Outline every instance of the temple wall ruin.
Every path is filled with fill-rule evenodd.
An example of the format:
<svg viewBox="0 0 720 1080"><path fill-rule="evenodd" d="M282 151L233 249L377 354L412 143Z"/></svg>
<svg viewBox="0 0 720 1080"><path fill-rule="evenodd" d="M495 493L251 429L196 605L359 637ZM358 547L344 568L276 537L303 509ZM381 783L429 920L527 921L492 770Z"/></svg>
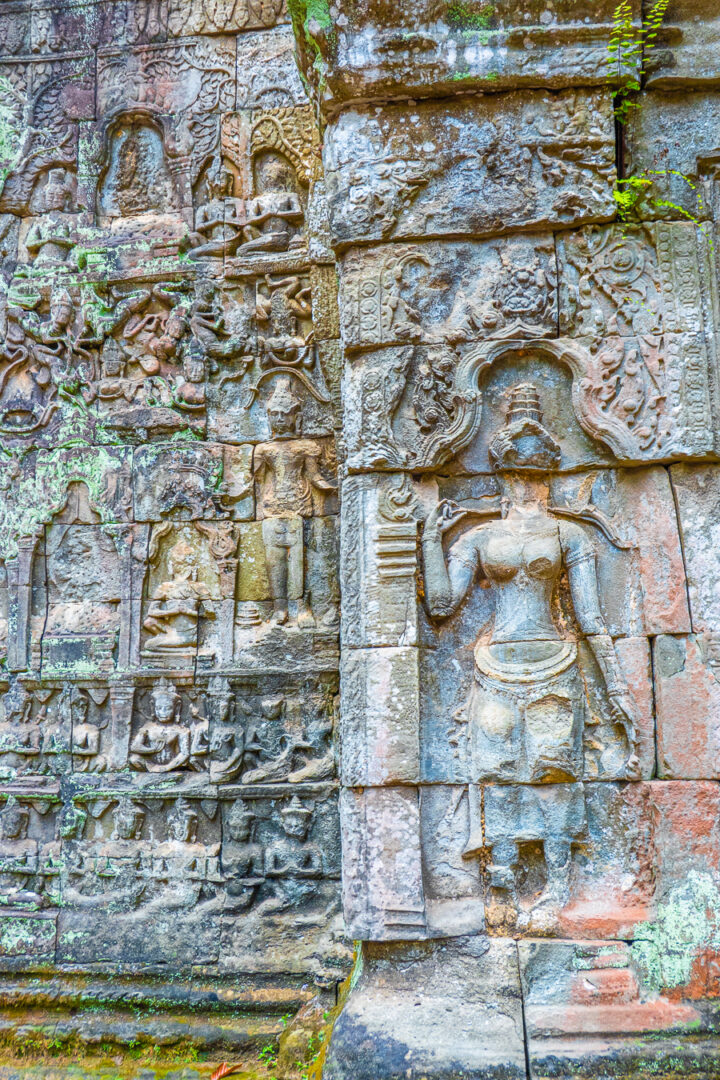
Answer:
<svg viewBox="0 0 720 1080"><path fill-rule="evenodd" d="M403 0L195 0L3 1L0 32L0 1077L77 1076L207 1078L222 1060L244 1063L246 1075L329 1080L720 1077L720 553L720 372L719 364L720 19L697 0L549 2Z"/></svg>

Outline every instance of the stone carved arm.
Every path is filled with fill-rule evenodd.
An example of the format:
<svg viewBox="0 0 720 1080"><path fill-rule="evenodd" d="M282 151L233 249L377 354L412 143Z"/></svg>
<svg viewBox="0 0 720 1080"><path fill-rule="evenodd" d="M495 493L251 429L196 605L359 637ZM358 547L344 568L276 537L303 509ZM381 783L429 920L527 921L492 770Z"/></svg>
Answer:
<svg viewBox="0 0 720 1080"><path fill-rule="evenodd" d="M634 765L637 746L635 722L636 704L620 666L615 646L608 632L599 602L596 567L596 553L591 542L579 526L563 522L560 526L560 535L575 614L580 627L586 637L602 675L609 700L612 719L624 728L631 753L630 763Z"/></svg>
<svg viewBox="0 0 720 1080"><path fill-rule="evenodd" d="M431 616L435 618L447 618L457 609L469 590L478 568L478 558L474 547L469 547L464 537L451 546L449 559L446 561L442 540L442 535L467 513L450 500L443 500L427 518L423 529L422 540L426 602Z"/></svg>
<svg viewBox="0 0 720 1080"><path fill-rule="evenodd" d="M256 481L262 483L267 466L267 460L260 448L256 446L253 452L252 462L250 468L248 481L235 493L234 498L237 500L253 493Z"/></svg>
<svg viewBox="0 0 720 1080"><path fill-rule="evenodd" d="M313 486L318 490L322 492L331 493L337 491L337 484L327 480L321 475L318 464L318 460L315 456L309 455L306 458L306 470L308 479Z"/></svg>
<svg viewBox="0 0 720 1080"><path fill-rule="evenodd" d="M177 733L177 739L176 739L178 751L173 759L165 764L150 763L146 766L149 772L171 772L185 766L190 761L191 743L190 733L189 729L181 728Z"/></svg>

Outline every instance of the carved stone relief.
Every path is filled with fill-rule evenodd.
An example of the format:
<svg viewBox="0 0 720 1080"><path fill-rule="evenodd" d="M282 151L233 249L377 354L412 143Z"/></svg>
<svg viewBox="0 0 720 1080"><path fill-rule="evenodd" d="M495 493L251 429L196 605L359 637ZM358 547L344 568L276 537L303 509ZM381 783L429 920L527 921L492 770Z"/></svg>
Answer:
<svg viewBox="0 0 720 1080"><path fill-rule="evenodd" d="M108 0L54 5L15 0L0 12L0 968L13 974L6 1046L18 1045L25 999L49 1011L48 1029L102 1047L134 1041L191 1046L207 1068L276 1041L283 1012L318 991L317 1015L359 958L324 1057L323 1080L571 1075L715 1074L720 898L718 507L718 71L711 55L717 20L689 0L672 5L644 57L624 47L652 15L647 3L435 2L314 4L276 0ZM648 181L626 221L617 196L634 173ZM622 86L645 78L622 124ZM109 1006L73 1015L103 984ZM177 1019L151 1019L159 999Z"/></svg>
<svg viewBox="0 0 720 1080"><path fill-rule="evenodd" d="M512 94L501 100L494 94L468 99L456 99L439 114L436 107L419 102L411 111L400 105L388 105L379 110L345 110L339 118L324 153L332 232L335 244L454 234L493 235L522 227L561 226L592 220L611 220L614 214L608 181L613 171L611 119L607 99L590 91L564 92L552 98L542 94ZM583 165L576 164L576 147L583 146Z"/></svg>
<svg viewBox="0 0 720 1080"><path fill-rule="evenodd" d="M169 3L24 10L28 30L2 15L16 59L0 67L10 142L3 146L0 216L0 849L0 934L9 939L5 913L20 921L16 947L0 945L0 965L64 964L78 971L123 970L139 977L170 968L191 980L201 965L212 981L237 973L259 984L333 986L352 958L341 918L336 736L339 686L338 453L341 372L336 272L327 246L318 133L294 62L283 2ZM78 40L97 54L76 55Z"/></svg>

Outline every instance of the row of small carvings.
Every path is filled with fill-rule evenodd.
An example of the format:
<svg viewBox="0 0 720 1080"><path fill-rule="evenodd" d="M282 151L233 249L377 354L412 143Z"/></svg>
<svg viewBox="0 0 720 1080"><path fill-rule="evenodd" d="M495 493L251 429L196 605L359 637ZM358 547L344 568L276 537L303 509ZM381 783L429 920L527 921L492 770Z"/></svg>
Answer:
<svg viewBox="0 0 720 1080"><path fill-rule="evenodd" d="M440 106L421 104L409 119L404 107L390 106L379 114L346 112L328 136L324 150L332 241L338 247L383 240L450 235L489 236L527 228L560 229L614 219L614 132L610 93L580 91L549 98L542 94L493 94ZM28 255L40 269L62 265L74 243L69 230L78 222L67 206L88 205L102 222L117 219L131 230L141 227L143 215L153 217L155 237L172 247L190 228L198 233L190 242L196 257L287 252L302 246L305 217L311 223L316 243L327 258L323 227L324 187L317 183L316 141L310 111L304 107L272 109L250 120L240 113L202 115L213 136L199 141L186 125L192 114L173 101L157 121L139 121L125 97L136 80L125 80L108 103L108 115L83 156L83 172L76 181L78 131L63 116L62 144L67 146L67 174L48 165L58 157L37 152L31 177L10 175L5 185L3 208L24 214L37 209ZM676 193L688 162L679 160L676 173L657 177L657 188L643 213L668 217L668 207L657 207L658 196L669 196L681 209L670 214L706 218L713 199L704 156ZM705 127L697 129L701 145L711 155L720 139L710 100L703 102ZM124 183L120 166L123 152L148 159L148 166ZM636 150L654 152L664 136L650 123ZM158 163L177 153L192 155L192 167L162 168ZM171 149L184 133L188 146ZM387 155L378 160L378 144L387 146ZM95 191L106 160L102 191ZM218 157L213 148L222 140L222 150Z"/></svg>
<svg viewBox="0 0 720 1080"><path fill-rule="evenodd" d="M0 641L6 646L9 671L42 670L44 676L105 677L117 668L191 672L221 666L327 671L336 668L339 619L336 516L303 517L296 506L291 514L265 515L261 521L235 524L228 522L167 523L160 525L104 525L52 523L39 535L18 539L17 555L7 560L5 579L0 585Z"/></svg>
<svg viewBox="0 0 720 1080"><path fill-rule="evenodd" d="M219 789L175 795L156 786L155 790L99 789L78 795L68 791L61 802L56 794L24 788L16 794L6 789L0 816L0 909L6 917L21 916L22 941L3 951L3 955L32 961L43 958L57 918L59 956L81 962L116 960L126 964L145 963L164 956L217 962L220 929L230 934L225 950L231 956L256 953L248 971L263 963L263 953L294 927L304 927L310 956L333 919L339 936L340 841L336 794L327 786L305 785L301 793L278 786L248 792L246 788ZM284 963L292 970L309 957L301 947L289 962L286 939ZM235 942L232 929L239 916L249 936ZM0 918L3 942L13 929Z"/></svg>
<svg viewBox="0 0 720 1080"><path fill-rule="evenodd" d="M336 707L336 677L310 678L265 675L233 687L227 679L214 676L204 686L175 684L164 678L134 688L132 683L81 685L71 683L41 684L29 688L17 679L2 695L0 727L0 777L68 776L72 773L101 773L131 768L142 785L153 776L177 782L178 774L196 775L198 783L221 783L233 780L252 785L279 782L296 784L333 779L336 769L333 741Z"/></svg>
<svg viewBox="0 0 720 1080"><path fill-rule="evenodd" d="M467 704L473 676L466 662L454 671L452 686L438 672L438 654L423 654L418 668L413 650L387 649L366 654L354 652L343 660L344 687L342 780L348 785L476 780L543 783L554 778L616 779L661 776L668 778L720 778L718 759L720 687L716 675L717 636L663 636L654 640L654 694L646 639L620 639L614 644L633 699L629 718L616 715L588 646L580 643L576 676L561 688L567 699L543 698L526 706L525 722L506 710L504 743L500 752L477 721L478 705ZM215 783L238 779L244 783L301 782L330 779L336 774L334 680L267 675L258 685L233 691L228 680L214 675L207 686L176 685L163 677L140 687L110 683L41 685L32 691L18 681L3 695L0 725L0 776L11 777L131 770L158 775L199 774ZM371 698L379 685L386 689L385 699ZM418 694L418 681L436 686Z"/></svg>
<svg viewBox="0 0 720 1080"><path fill-rule="evenodd" d="M137 447L77 445L73 447L8 454L0 464L0 488L3 492L1 557L11 557L15 552L12 537L16 540L26 530L40 532L44 524L104 524L118 528L135 523L215 522L232 531L231 523L245 522L292 513L308 518L337 514L336 481L337 465L333 438L302 436L298 423L299 400L286 380L278 382L269 402L277 434L272 429L267 440L237 445L204 442L190 438ZM277 472L285 465L293 474L292 491L277 490ZM282 411L286 430L281 433L274 421Z"/></svg>
<svg viewBox="0 0 720 1080"><path fill-rule="evenodd" d="M58 58L25 57L0 63L8 112L7 174L0 209L20 215L45 214L57 237L63 214L91 212L79 224L98 222L109 226L116 219L132 219L140 234L144 224L149 236L177 239L183 224L193 228L193 207L209 206L228 197L228 210L237 210L237 200L275 195L275 210L299 211L318 172L317 135L309 106L293 62L291 34L280 30L249 39L187 37L182 41L135 48L116 48ZM296 232L304 214L288 213L284 232ZM48 247L44 255L64 259L68 244ZM295 205L279 205L282 191ZM218 221L207 240L218 236Z"/></svg>
<svg viewBox="0 0 720 1080"><path fill-rule="evenodd" d="M647 938L647 931L661 911L657 906L678 885L687 886L689 875L699 876L717 897L720 857L716 840L720 826L720 784L710 781L654 781L625 784L609 783L409 787L346 789L341 793L344 910L350 936L373 939L454 935L486 929L581 938Z"/></svg>

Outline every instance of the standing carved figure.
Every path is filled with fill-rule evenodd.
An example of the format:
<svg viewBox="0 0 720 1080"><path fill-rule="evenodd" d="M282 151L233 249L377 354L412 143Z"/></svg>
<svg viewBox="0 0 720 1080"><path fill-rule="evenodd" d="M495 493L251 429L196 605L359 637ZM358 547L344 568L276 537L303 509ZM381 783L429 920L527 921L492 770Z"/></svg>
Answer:
<svg viewBox="0 0 720 1080"><path fill-rule="evenodd" d="M431 617L445 619L458 609L479 577L489 586L495 603L492 629L475 643L473 681L462 717L461 749L466 752L472 783L556 785L551 806L543 789L522 788L522 797L501 786L487 787L485 840L492 846L491 885L512 896L520 841L543 841L548 883L540 904L556 910L566 901L571 844L584 829L583 768L583 734L588 712L586 694L577 663L577 642L562 635L553 615L553 598L563 573L567 573L575 618L596 660L604 680L612 720L624 730L628 745L627 774L636 775L635 703L628 688L598 601L595 543L579 523L559 517L571 511L550 506L550 473L560 464L560 447L543 427L538 393L532 385L522 384L514 388L505 425L493 438L488 449L502 495L500 519L473 526L452 542L446 557L441 536L468 514L468 510L444 500L427 519L423 533L425 591ZM465 854L471 857L482 844L472 832Z"/></svg>
<svg viewBox="0 0 720 1080"><path fill-rule="evenodd" d="M288 600L297 600L297 625L302 628L313 627L315 622L310 606L304 595L304 520L313 517L313 489L329 494L336 490L336 485L322 477L319 466L323 448L317 440L297 437L298 415L301 403L292 392L289 377L279 377L266 408L273 439L259 444L255 448L252 471L258 491L258 516L262 522L262 533L271 595L274 604L273 621L280 624L288 622Z"/></svg>

